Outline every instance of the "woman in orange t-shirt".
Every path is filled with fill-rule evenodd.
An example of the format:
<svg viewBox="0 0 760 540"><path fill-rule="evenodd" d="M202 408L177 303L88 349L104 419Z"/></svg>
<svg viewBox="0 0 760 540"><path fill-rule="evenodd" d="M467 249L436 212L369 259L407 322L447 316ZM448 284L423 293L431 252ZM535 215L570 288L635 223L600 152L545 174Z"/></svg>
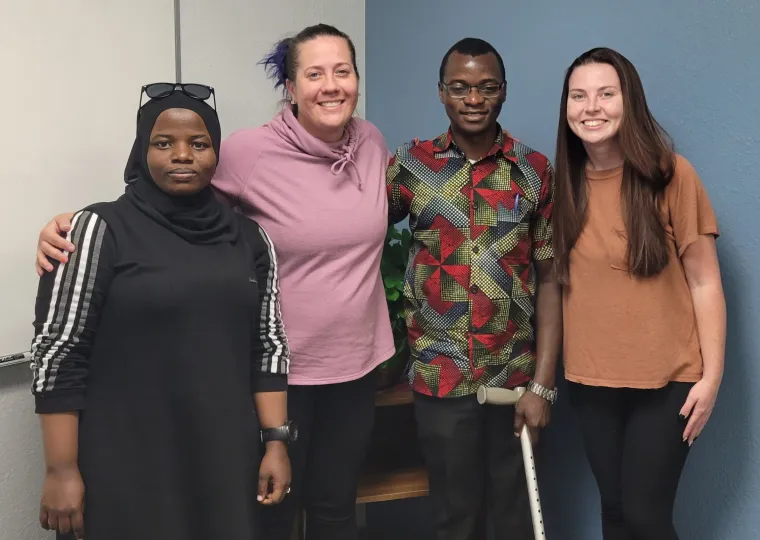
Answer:
<svg viewBox="0 0 760 540"><path fill-rule="evenodd" d="M554 230L555 268L563 287L564 344L563 353L570 400L578 414L588 458L601 495L604 540L677 540L672 514L680 476L691 445L704 428L713 408L723 374L726 322L725 305L715 244L719 229L710 202L695 170L686 159L674 152L670 140L648 109L642 84L634 66L616 51L597 47L576 58L568 70L564 82L557 142Z"/></svg>

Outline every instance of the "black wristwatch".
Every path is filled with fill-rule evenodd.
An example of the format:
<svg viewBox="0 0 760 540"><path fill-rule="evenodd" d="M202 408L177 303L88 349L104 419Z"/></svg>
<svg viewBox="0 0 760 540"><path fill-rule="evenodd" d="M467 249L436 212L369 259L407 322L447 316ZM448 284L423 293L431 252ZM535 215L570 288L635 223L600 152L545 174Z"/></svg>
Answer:
<svg viewBox="0 0 760 540"><path fill-rule="evenodd" d="M273 441L282 441L288 443L296 441L298 437L298 428L295 422L291 420L282 426L273 428L260 429L262 443L265 443Z"/></svg>

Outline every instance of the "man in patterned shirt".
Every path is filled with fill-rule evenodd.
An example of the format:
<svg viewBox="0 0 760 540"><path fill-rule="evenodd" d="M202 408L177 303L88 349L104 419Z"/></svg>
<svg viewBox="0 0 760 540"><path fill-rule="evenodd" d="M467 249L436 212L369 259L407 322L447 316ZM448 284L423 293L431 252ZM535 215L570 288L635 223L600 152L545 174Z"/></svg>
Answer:
<svg viewBox="0 0 760 540"><path fill-rule="evenodd" d="M516 141L496 123L506 96L505 66L498 52L485 41L468 37L454 45L442 59L438 92L450 120L450 130L433 140L408 142L397 150L388 170L387 183L392 221L397 222L408 216L413 238L405 280L406 314L412 357L410 376L415 394L415 410L421 447L430 478L430 495L438 540L485 540L486 522L491 522L498 539L525 540L533 538L527 490L519 440L514 436L526 422L534 438L550 418L550 403L557 397L554 388L555 368L562 335L561 293L552 271L552 239L553 169L545 156ZM515 407L479 406L475 394L479 386L512 388L527 385L529 389Z"/></svg>

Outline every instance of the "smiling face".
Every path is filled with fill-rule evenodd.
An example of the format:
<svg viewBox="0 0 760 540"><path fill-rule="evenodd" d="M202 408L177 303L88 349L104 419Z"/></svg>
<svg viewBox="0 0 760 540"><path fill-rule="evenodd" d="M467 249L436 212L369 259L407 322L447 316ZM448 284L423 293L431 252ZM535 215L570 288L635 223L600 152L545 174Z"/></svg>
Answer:
<svg viewBox="0 0 760 540"><path fill-rule="evenodd" d="M469 134L474 135L492 131L495 125L505 99L505 94L499 61L495 55L491 53L476 56L472 56L454 52L448 58L444 72L443 82L450 89L461 85L476 86L486 89L499 88L498 93L492 97L484 97L476 88L471 88L464 97L452 96L452 92L442 85L439 89L439 96L446 109L453 131L463 135Z"/></svg>
<svg viewBox="0 0 760 540"><path fill-rule="evenodd" d="M170 195L186 196L196 194L209 185L216 169L217 159L207 127L201 117L192 110L174 108L165 110L158 116L151 133L147 156L147 163L150 174L156 185L164 192Z"/></svg>
<svg viewBox="0 0 760 540"><path fill-rule="evenodd" d="M340 140L343 135L343 130L352 117L358 101L359 78L354 67L351 53L348 43L344 38L332 36L321 36L298 44L296 74L295 81L287 80L286 85L290 95L298 107L298 120L310 134L324 141L331 142Z"/></svg>
<svg viewBox="0 0 760 540"><path fill-rule="evenodd" d="M615 142L624 117L624 106L620 80L616 70L612 65L604 63L591 63L576 67L571 74L568 83L568 96L566 106L568 126L583 142L587 147Z"/></svg>

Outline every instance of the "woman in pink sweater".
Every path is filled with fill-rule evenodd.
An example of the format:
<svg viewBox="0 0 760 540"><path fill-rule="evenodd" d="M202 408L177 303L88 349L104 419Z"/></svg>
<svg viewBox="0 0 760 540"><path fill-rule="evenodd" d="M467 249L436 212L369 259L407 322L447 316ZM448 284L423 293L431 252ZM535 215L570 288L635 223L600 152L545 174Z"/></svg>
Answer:
<svg viewBox="0 0 760 540"><path fill-rule="evenodd" d="M358 98L358 74L354 46L349 37L330 25L308 27L294 37L281 41L263 62L278 87L284 87L289 102L273 120L261 127L234 132L221 145L220 164L211 185L237 210L256 220L272 239L280 267L282 317L291 353L288 396L289 417L299 425L299 438L288 447L293 468L292 492L281 505L262 508L263 538L278 540L288 539L297 507L302 505L307 514L309 539L356 540L355 501L359 473L367 450L374 419L374 368L394 354L394 345L380 271L380 263L388 221L384 174L390 155L382 135L371 123L353 117ZM59 236L68 228L68 213L49 223L40 235L37 272L51 268L45 256L64 261L75 247Z"/></svg>

